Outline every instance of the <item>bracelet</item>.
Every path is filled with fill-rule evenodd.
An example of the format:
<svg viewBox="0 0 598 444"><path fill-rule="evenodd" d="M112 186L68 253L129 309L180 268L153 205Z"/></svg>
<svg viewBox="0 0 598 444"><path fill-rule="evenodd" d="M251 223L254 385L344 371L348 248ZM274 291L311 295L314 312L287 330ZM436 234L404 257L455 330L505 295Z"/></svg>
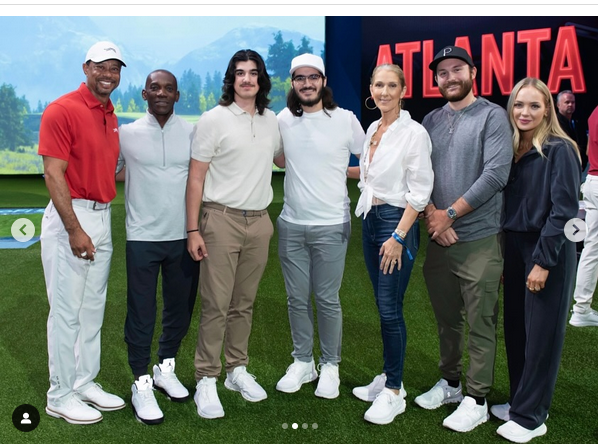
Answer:
<svg viewBox="0 0 598 444"><path fill-rule="evenodd" d="M193 230L188 230L186 233L188 234L194 232L199 232L199 229L195 229Z"/></svg>
<svg viewBox="0 0 598 444"><path fill-rule="evenodd" d="M410 260L412 260L414 259L412 254L406 244L404 240L395 232L393 232L392 235L393 238L400 244L404 247Z"/></svg>
<svg viewBox="0 0 598 444"><path fill-rule="evenodd" d="M403 239L405 239L407 234L406 233L406 232L398 228L396 230L395 228L395 233L400 237Z"/></svg>

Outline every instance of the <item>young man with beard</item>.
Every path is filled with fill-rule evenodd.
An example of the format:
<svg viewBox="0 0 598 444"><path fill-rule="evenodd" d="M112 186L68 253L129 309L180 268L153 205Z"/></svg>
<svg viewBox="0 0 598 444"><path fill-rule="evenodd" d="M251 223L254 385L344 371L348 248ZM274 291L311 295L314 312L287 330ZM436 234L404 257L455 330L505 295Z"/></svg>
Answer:
<svg viewBox="0 0 598 444"><path fill-rule="evenodd" d="M502 190L507 181L513 156L511 129L505 110L483 98L474 96L473 84L477 71L468 53L463 48L448 46L440 51L429 66L434 72L441 94L449 103L429 113L424 119L423 125L430 134L433 146L431 158L435 176L431 202L424 211L427 229L431 237L423 270L430 299L436 317L440 342L440 359L439 366L442 378L432 389L416 398L415 402L423 408L434 409L446 403L460 403L459 408L442 422L445 427L461 432L469 431L488 419L488 408L485 398L493 382L496 347L496 326L498 314L498 294L503 262L498 240L502 205ZM469 329L468 349L469 355L469 368L466 375L467 396L463 397L461 384L462 358L466 321Z"/></svg>
<svg viewBox="0 0 598 444"><path fill-rule="evenodd" d="M194 397L199 416L210 419L225 416L217 392L216 381L222 371L220 358L223 342L227 376L224 384L227 389L240 392L244 399L256 403L267 398L266 392L247 371L248 357L248 343L251 330L253 305L260 280L268 259L269 242L273 232L273 226L266 209L273 197L271 182L273 159L281 155L280 135L275 114L267 108L271 83L262 58L257 52L248 49L237 51L230 61L223 80L223 92L218 106L202 115L196 126L192 143L192 157L187 185L187 218L188 250L195 261L201 261L200 291L201 297L201 317L195 359L197 389Z"/></svg>
<svg viewBox="0 0 598 444"><path fill-rule="evenodd" d="M100 371L101 334L112 251L110 203L116 194L114 174L119 153L118 122L109 96L119 85L122 67L126 66L119 48L111 42L102 41L93 45L88 51L82 67L86 80L78 89L59 98L47 107L41 119L39 153L43 157L45 182L51 199L43 215L41 237L42 261L50 310L47 325L50 388L47 393L47 414L74 424L90 424L103 420L100 411L120 410L126 406L120 397L107 393L94 380Z"/></svg>
<svg viewBox="0 0 598 444"><path fill-rule="evenodd" d="M185 195L191 151L191 137L193 125L175 114L174 107L179 98L176 77L166 70L156 70L148 75L142 95L148 106L147 113L141 118L120 128L120 152L117 179L125 179L127 286L127 315L125 323L125 340L128 346L128 360L135 380L132 386L132 405L137 420L146 424L159 424L165 419L153 393L154 386L172 400L182 402L188 398L189 392L179 381L175 373L175 357L189 326L198 288L199 266L187 253ZM153 380L148 373L156 314L156 292L160 271L162 275L163 310L162 315L162 333L159 341L158 364L153 366Z"/></svg>
<svg viewBox="0 0 598 444"><path fill-rule="evenodd" d="M287 292L289 318L294 349L292 354L294 361L276 387L280 391L290 393L298 391L303 383L311 382L318 377L313 357L314 320L311 301L312 291L315 298L321 351L322 355L319 360L320 378L314 395L331 400L339 395L339 375L338 364L341 360L342 314L339 296L350 232L349 200L346 185L346 173L351 153L360 155L365 135L362 127L352 112L339 108L333 100L331 89L326 86L327 81L323 59L313 54L304 54L294 58L291 63L292 86L287 97L287 107L277 116L283 143L286 172L284 186L284 206L277 223L279 238L278 250Z"/></svg>

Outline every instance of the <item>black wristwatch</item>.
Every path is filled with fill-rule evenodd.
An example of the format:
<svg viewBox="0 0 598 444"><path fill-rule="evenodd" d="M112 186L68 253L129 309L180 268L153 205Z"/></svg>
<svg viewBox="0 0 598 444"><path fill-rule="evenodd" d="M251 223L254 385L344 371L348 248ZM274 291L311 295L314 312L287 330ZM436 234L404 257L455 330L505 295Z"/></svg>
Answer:
<svg viewBox="0 0 598 444"><path fill-rule="evenodd" d="M446 211L448 217L453 220L456 220L458 216L456 210L451 206L449 206Z"/></svg>

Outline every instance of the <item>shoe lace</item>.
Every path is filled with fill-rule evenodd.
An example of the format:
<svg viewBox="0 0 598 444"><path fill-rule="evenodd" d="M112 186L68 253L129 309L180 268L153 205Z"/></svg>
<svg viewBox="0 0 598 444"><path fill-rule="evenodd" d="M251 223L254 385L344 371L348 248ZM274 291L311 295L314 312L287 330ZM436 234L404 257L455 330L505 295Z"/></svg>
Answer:
<svg viewBox="0 0 598 444"><path fill-rule="evenodd" d="M141 400L144 404L156 402L155 397L153 393L153 387L148 387L141 390L138 390L138 395L141 399Z"/></svg>
<svg viewBox="0 0 598 444"><path fill-rule="evenodd" d="M233 381L233 383L241 387L243 387L253 383L256 379L256 376L250 374L246 371L240 371L235 377Z"/></svg>
<svg viewBox="0 0 598 444"><path fill-rule="evenodd" d="M210 401L210 384L205 381L201 381L199 385L199 396L208 401Z"/></svg>

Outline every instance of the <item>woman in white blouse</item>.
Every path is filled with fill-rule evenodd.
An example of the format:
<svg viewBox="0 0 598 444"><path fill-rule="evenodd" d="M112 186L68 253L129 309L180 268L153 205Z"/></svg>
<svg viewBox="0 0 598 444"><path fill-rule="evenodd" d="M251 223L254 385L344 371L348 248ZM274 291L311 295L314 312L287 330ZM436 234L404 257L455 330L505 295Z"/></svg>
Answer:
<svg viewBox="0 0 598 444"><path fill-rule="evenodd" d="M364 415L365 420L377 424L388 424L407 407L404 398L406 394L402 387L403 369L406 344L406 330L403 314L403 300L419 245L419 232L418 215L429 202L433 184L433 174L430 157L432 148L430 139L425 129L418 123L412 120L409 113L401 108L401 101L406 91L404 73L398 65L380 65L373 71L370 88L371 98L381 113L381 118L369 127L360 161L360 198L357 204L356 215L363 216L363 247L366 264L374 290L374 294L380 317L384 360L383 373L379 375L367 386L354 388L353 393L360 399L374 402Z"/></svg>

